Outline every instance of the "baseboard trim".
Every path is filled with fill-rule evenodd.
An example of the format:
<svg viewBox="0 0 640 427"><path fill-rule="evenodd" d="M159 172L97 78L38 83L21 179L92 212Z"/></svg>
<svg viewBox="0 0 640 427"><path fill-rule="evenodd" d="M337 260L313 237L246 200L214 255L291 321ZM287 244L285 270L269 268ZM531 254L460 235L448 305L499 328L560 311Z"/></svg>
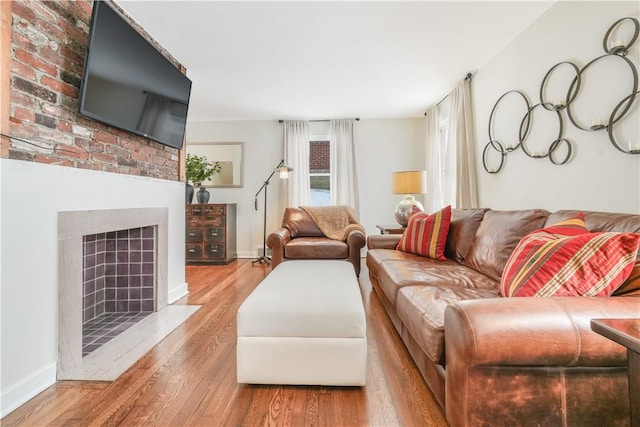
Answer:
<svg viewBox="0 0 640 427"><path fill-rule="evenodd" d="M56 381L56 363L51 363L30 375L7 389L2 391L1 398L0 418L4 417L55 383Z"/></svg>
<svg viewBox="0 0 640 427"><path fill-rule="evenodd" d="M173 288L169 290L168 295L168 304L171 304L189 294L188 285L186 282Z"/></svg>
<svg viewBox="0 0 640 427"><path fill-rule="evenodd" d="M242 259L254 259L259 257L258 252L256 251L239 251L237 254L237 258Z"/></svg>

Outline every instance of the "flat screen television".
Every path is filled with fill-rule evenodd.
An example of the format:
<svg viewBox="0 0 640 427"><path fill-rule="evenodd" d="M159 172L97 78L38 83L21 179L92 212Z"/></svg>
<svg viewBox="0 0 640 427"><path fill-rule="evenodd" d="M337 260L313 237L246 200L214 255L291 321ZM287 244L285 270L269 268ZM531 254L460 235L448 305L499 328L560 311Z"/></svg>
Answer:
<svg viewBox="0 0 640 427"><path fill-rule="evenodd" d="M191 89L191 81L181 72L114 10L105 1L95 1L93 7L89 37L79 101L79 114L178 149L182 148Z"/></svg>

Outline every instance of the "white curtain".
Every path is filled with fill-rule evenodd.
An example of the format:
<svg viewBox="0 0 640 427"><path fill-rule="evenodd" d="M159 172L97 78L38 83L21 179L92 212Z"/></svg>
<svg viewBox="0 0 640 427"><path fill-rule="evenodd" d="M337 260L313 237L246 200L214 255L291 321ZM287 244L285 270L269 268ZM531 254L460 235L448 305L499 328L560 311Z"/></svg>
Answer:
<svg viewBox="0 0 640 427"><path fill-rule="evenodd" d="M439 171L440 167L439 161L440 155L439 132L439 120L438 107L435 106L425 113L425 131L426 139L427 189L426 200L427 204L425 207L425 212L433 212L443 207L442 188L442 183Z"/></svg>
<svg viewBox="0 0 640 427"><path fill-rule="evenodd" d="M477 179L475 159L475 141L470 90L471 78L466 78L453 89L450 95L449 131L448 133L449 141L448 145L452 154L451 159L447 159L449 164L452 160L455 164L448 168L454 175L446 174L449 185L444 186L448 189L445 195L445 201L458 208L478 208Z"/></svg>
<svg viewBox="0 0 640 427"><path fill-rule="evenodd" d="M356 133L356 127L353 120L332 120L330 124L331 166L332 171L330 180L331 200L331 205L344 205L351 206L359 215L359 201L355 153Z"/></svg>
<svg viewBox="0 0 640 427"><path fill-rule="evenodd" d="M309 129L307 121L283 121L283 128L284 157L286 164L294 170L289 175L287 185L281 186L285 188L284 201L285 207L307 206L310 205L309 153Z"/></svg>

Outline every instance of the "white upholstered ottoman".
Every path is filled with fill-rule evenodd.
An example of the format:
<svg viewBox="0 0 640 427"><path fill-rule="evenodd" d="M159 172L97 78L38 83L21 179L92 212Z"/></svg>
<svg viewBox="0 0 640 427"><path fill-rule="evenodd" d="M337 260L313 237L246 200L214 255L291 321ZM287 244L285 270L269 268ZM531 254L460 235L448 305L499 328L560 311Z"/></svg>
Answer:
<svg viewBox="0 0 640 427"><path fill-rule="evenodd" d="M359 286L351 263L340 260L300 260L285 262L277 266L256 288L241 305L237 314L237 383L308 385L365 386L367 354L366 321Z"/></svg>

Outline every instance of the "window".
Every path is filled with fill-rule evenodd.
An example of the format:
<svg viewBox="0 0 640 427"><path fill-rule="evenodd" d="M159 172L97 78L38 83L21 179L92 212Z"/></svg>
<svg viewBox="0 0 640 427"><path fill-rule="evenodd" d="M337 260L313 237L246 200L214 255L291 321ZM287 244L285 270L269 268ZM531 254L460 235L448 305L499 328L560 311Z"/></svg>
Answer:
<svg viewBox="0 0 640 427"><path fill-rule="evenodd" d="M314 140L310 141L309 160L310 185L311 205L316 206L327 206L331 204L331 197L330 180L331 170L330 141L326 138L314 138Z"/></svg>

